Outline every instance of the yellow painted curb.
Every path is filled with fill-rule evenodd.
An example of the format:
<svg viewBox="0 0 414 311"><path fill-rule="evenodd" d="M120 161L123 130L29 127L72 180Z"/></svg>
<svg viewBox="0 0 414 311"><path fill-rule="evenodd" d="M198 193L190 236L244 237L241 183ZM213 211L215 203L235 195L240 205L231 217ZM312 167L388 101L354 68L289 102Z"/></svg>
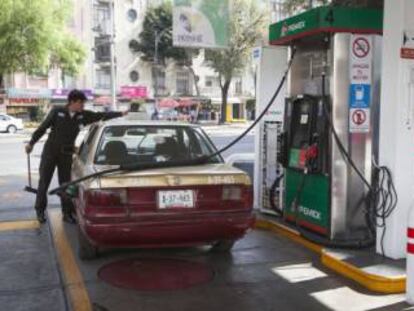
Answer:
<svg viewBox="0 0 414 311"><path fill-rule="evenodd" d="M38 221L32 220L29 220L25 221L18 221L4 222L0 222L0 231L5 231L22 230L35 229L39 229L40 225Z"/></svg>
<svg viewBox="0 0 414 311"><path fill-rule="evenodd" d="M76 260L70 246L66 236L60 212L58 211L50 211L49 214L53 239L58 257L59 264L63 272L65 284L71 303L73 311L93 311L89 296L84 284L82 275L77 265Z"/></svg>
<svg viewBox="0 0 414 311"><path fill-rule="evenodd" d="M321 255L321 260L322 264L337 273L358 283L368 289L375 292L389 294L404 293L406 290L406 277L388 277L380 276L368 273L359 268L341 260L327 253L322 246L311 242L301 237L299 233L282 224L262 219L257 219L255 225L256 228L271 231L286 237L296 242Z"/></svg>
<svg viewBox="0 0 414 311"><path fill-rule="evenodd" d="M366 288L375 292L389 294L400 293L404 293L406 290L406 277L385 277L372 274L364 271L327 253L324 251L321 256L321 262L327 267L341 275L345 277L353 280L360 284Z"/></svg>
<svg viewBox="0 0 414 311"><path fill-rule="evenodd" d="M267 230L271 231L289 238L290 239L321 255L324 248L319 245L311 242L301 237L299 233L295 231L284 225L265 220L261 219L257 219L255 223L255 228Z"/></svg>

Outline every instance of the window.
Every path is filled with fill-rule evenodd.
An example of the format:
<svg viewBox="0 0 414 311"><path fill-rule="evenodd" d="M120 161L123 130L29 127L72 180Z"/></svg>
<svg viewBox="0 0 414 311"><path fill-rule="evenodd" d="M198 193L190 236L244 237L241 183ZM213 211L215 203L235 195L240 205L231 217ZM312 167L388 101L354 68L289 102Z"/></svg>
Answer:
<svg viewBox="0 0 414 311"><path fill-rule="evenodd" d="M166 88L166 74L164 70L162 69L156 68L154 71L155 76L154 80L155 82L156 96L159 96L159 94L164 93L164 92Z"/></svg>
<svg viewBox="0 0 414 311"><path fill-rule="evenodd" d="M111 19L110 15L110 11L109 4L101 4L99 5L95 5L94 8L94 14L93 12L94 18L94 30L102 34L108 34L110 29L110 23L111 25L110 19Z"/></svg>
<svg viewBox="0 0 414 311"><path fill-rule="evenodd" d="M95 38L95 58L96 62L109 62L111 57L111 47L109 41L108 43L109 38L103 37L105 38Z"/></svg>
<svg viewBox="0 0 414 311"><path fill-rule="evenodd" d="M234 91L235 89L235 94L240 95L243 93L242 84L242 78L236 78L235 82Z"/></svg>
<svg viewBox="0 0 414 311"><path fill-rule="evenodd" d="M206 76L205 79L205 87L211 88L219 86L218 85L218 78L213 76Z"/></svg>
<svg viewBox="0 0 414 311"><path fill-rule="evenodd" d="M179 94L186 95L190 93L190 81L189 72L187 71L179 71L178 73L177 71L176 84L176 93Z"/></svg>
<svg viewBox="0 0 414 311"><path fill-rule="evenodd" d="M111 80L110 69L108 68L105 68L101 69L97 69L96 72L96 88L99 89L109 89L111 85Z"/></svg>
<svg viewBox="0 0 414 311"><path fill-rule="evenodd" d="M137 82L139 79L139 75L138 71L134 71L136 70L130 72L130 80L133 82Z"/></svg>
<svg viewBox="0 0 414 311"><path fill-rule="evenodd" d="M96 133L98 129L98 126L92 126L89 131L85 138L85 139L82 144L79 151L79 158L82 162L86 163L88 155L89 155L90 148Z"/></svg>
<svg viewBox="0 0 414 311"><path fill-rule="evenodd" d="M190 161L203 156L207 156L214 153L216 150L209 140L199 131L188 127L170 126L137 126L112 126L105 129L100 140L95 159L95 164L108 165L118 165L128 163L152 163L182 161ZM221 158L218 156L210 160L212 162L222 162Z"/></svg>
<svg viewBox="0 0 414 311"><path fill-rule="evenodd" d="M129 11L128 9L127 17L129 21L133 23L134 22L135 22L137 18L137 14L138 15L136 10L134 9L130 9Z"/></svg>
<svg viewBox="0 0 414 311"><path fill-rule="evenodd" d="M129 42L129 47L133 52L136 51L139 45L139 42L137 40L133 39Z"/></svg>

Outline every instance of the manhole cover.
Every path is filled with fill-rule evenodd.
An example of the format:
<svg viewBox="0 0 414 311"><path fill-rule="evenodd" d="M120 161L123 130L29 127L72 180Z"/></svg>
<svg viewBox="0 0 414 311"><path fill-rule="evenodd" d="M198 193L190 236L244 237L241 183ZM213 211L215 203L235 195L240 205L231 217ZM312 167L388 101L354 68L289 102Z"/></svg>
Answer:
<svg viewBox="0 0 414 311"><path fill-rule="evenodd" d="M100 279L116 287L145 291L175 290L188 288L196 285L206 283L212 280L214 274L211 268L204 264L185 260L172 259L166 258L145 258L141 259L130 259L114 262L104 266L99 270L98 275Z"/></svg>

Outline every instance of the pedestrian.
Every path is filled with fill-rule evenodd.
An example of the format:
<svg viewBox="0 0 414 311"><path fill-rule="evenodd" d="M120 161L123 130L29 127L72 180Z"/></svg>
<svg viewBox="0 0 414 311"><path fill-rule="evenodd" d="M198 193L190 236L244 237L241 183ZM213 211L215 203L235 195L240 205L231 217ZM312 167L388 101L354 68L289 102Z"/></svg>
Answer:
<svg viewBox="0 0 414 311"><path fill-rule="evenodd" d="M151 117L151 120L159 120L159 113L157 108L155 108L153 113Z"/></svg>
<svg viewBox="0 0 414 311"><path fill-rule="evenodd" d="M73 90L69 93L66 107L53 108L45 119L33 134L31 140L25 147L27 154L31 153L36 142L45 134L46 130L50 128L50 132L42 152L41 161L39 171L39 182L35 205L35 209L38 221L42 223L46 222L45 212L47 204L47 192L55 169L57 166L59 184L61 185L70 181L71 177L72 156L75 149L74 145L76 138L82 127L95 122L120 117L127 114L127 112L95 112L84 110L84 105L87 99L84 93L78 90ZM70 223L77 223L73 215L74 207L70 198L61 194L61 204L63 217L63 221Z"/></svg>

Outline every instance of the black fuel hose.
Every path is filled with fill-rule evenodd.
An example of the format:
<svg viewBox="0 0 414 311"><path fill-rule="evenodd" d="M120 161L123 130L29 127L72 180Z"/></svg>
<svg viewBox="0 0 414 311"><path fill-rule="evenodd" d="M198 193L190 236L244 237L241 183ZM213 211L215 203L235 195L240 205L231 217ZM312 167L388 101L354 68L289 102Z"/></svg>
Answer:
<svg viewBox="0 0 414 311"><path fill-rule="evenodd" d="M125 171L138 171L150 169L186 166L200 165L208 163L213 158L229 149L243 138L258 124L268 111L279 94L286 80L294 59L297 50L293 47L287 68L274 94L267 105L255 121L239 136L226 146L219 150L207 156L200 157L189 161L173 161L154 163L144 163L119 165L119 167L101 171L94 173L64 184L54 189L49 192L50 195L61 193L67 188L86 180L104 175Z"/></svg>
<svg viewBox="0 0 414 311"><path fill-rule="evenodd" d="M273 211L280 217L283 215L283 210L278 206L275 203L274 199L276 195L276 189L279 187L280 183L284 176L284 174L280 174L275 180L271 186L269 190L269 203Z"/></svg>

